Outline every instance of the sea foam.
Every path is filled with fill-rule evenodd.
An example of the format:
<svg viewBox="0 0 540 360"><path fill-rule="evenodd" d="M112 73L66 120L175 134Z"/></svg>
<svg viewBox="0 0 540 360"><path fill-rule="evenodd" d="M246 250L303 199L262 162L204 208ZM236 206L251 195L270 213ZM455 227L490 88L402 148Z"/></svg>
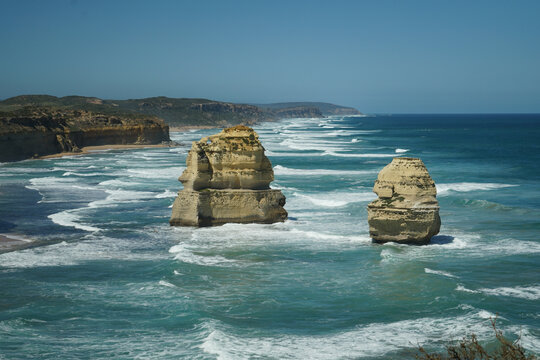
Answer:
<svg viewBox="0 0 540 360"><path fill-rule="evenodd" d="M438 275L446 277L455 278L457 278L458 277L448 272L443 271L439 270L433 270L428 268L424 268L425 273Z"/></svg>
<svg viewBox="0 0 540 360"><path fill-rule="evenodd" d="M239 359L264 358L271 354L272 358L283 359L325 359L348 358L380 357L390 353L405 349L416 348L416 344L437 344L442 347L448 340L470 333L474 333L482 340L493 336L489 324L489 318L495 318L495 314L481 310L454 317L436 318L429 317L386 323L373 323L357 326L345 331L311 335L295 335L285 334L270 336L261 335L257 336L238 334L232 329L218 322L214 321L207 323L207 335L200 347L205 352L214 355L219 359Z"/></svg>
<svg viewBox="0 0 540 360"><path fill-rule="evenodd" d="M274 166L274 174L282 176L300 176L323 175L337 175L335 176L344 175L359 175L377 173L377 170L348 170L326 169L302 169L290 168L279 165Z"/></svg>
<svg viewBox="0 0 540 360"><path fill-rule="evenodd" d="M480 191L495 190L505 188L519 186L512 184L488 183L466 182L459 183L436 184L438 196L443 196L447 195L451 191L459 192Z"/></svg>

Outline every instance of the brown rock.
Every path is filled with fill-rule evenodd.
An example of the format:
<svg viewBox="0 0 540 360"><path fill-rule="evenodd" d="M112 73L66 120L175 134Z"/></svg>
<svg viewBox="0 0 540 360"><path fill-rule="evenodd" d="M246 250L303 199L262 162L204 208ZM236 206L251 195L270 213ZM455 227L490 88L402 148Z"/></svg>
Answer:
<svg viewBox="0 0 540 360"><path fill-rule="evenodd" d="M436 188L421 158L393 158L393 161L381 170L376 181L373 189L379 198L368 205L368 219L370 235L375 242L383 243L388 241L413 244L426 244L440 229L439 207L436 198Z"/></svg>
<svg viewBox="0 0 540 360"><path fill-rule="evenodd" d="M187 167L179 179L185 185L174 202L170 224L174 226L208 226L224 224L228 222L243 223L270 223L284 221L288 216L284 208L285 198L280 190L269 189L269 185L273 179L273 170L255 131L248 127L241 125L225 129L221 133L204 138L198 142L194 142L186 160Z"/></svg>

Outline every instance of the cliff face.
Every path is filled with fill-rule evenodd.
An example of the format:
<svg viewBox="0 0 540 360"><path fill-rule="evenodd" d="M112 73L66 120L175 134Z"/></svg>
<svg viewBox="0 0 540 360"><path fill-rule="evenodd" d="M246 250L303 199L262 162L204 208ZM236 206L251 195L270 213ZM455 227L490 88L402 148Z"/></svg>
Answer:
<svg viewBox="0 0 540 360"><path fill-rule="evenodd" d="M322 113L317 107L303 106L299 106L293 107L271 110L272 115L277 119L290 118L319 118L323 117Z"/></svg>
<svg viewBox="0 0 540 360"><path fill-rule="evenodd" d="M439 207L436 198L436 187L421 159L413 158L394 158L392 162L381 170L375 183L373 191L378 195L378 199L368 204L368 219L370 234L374 241L383 243L389 241L416 244L427 244L432 236L436 235L439 231L441 223L439 215Z"/></svg>
<svg viewBox="0 0 540 360"><path fill-rule="evenodd" d="M271 223L286 220L287 214L284 208L285 198L279 190L270 189L269 185L273 178L273 171L270 161L264 154L264 149L255 131L245 125L225 129L220 133L202 139L198 142L194 142L187 158L187 167L179 179L185 185L174 202L170 224L176 226L208 226L224 224L228 222L245 223Z"/></svg>
<svg viewBox="0 0 540 360"><path fill-rule="evenodd" d="M297 108L301 108L305 109L309 108L313 108L317 109L318 113L323 116L336 115L362 115L362 113L356 109L351 107L342 106L329 103L319 102L288 102L284 103L260 104L256 106L273 111L277 111L290 109Z"/></svg>
<svg viewBox="0 0 540 360"><path fill-rule="evenodd" d="M169 140L168 127L159 119L146 116L113 115L96 113L88 111L42 108L25 108L9 113L0 113L0 161L15 161L33 157L65 152L78 152L83 146L121 144L156 144Z"/></svg>

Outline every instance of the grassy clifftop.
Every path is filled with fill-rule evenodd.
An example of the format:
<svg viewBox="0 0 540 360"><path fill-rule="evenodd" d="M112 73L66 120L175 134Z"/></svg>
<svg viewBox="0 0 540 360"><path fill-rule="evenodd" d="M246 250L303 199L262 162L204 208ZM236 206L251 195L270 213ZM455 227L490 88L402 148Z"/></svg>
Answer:
<svg viewBox="0 0 540 360"><path fill-rule="evenodd" d="M329 103L321 102L287 102L283 103L259 104L256 105L264 109L269 109L274 111L284 109L296 107L313 107L319 109L323 116L336 115L362 115L362 113L355 108L342 106Z"/></svg>
<svg viewBox="0 0 540 360"><path fill-rule="evenodd" d="M358 110L325 103L286 103L261 105L238 104L208 100L210 99L154 97L139 99L117 100L108 100L92 97L74 96L58 97L47 95L21 95L0 101L0 112L18 112L25 108L30 107L48 108L54 110L79 110L111 115L119 115L132 118L137 118L144 114L161 118L170 126L216 126L221 127L242 124L252 125L257 122L276 120L282 118L305 117L322 117L328 114L359 114Z"/></svg>

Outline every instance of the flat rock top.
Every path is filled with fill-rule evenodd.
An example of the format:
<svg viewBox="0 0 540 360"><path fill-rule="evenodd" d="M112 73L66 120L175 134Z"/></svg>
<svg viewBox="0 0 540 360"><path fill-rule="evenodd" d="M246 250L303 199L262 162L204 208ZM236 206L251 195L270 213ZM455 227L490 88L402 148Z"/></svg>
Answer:
<svg viewBox="0 0 540 360"><path fill-rule="evenodd" d="M260 142L258 134L251 128L243 125L238 125L223 130L217 134L202 138L198 143L205 151L214 152L246 151L265 151Z"/></svg>

